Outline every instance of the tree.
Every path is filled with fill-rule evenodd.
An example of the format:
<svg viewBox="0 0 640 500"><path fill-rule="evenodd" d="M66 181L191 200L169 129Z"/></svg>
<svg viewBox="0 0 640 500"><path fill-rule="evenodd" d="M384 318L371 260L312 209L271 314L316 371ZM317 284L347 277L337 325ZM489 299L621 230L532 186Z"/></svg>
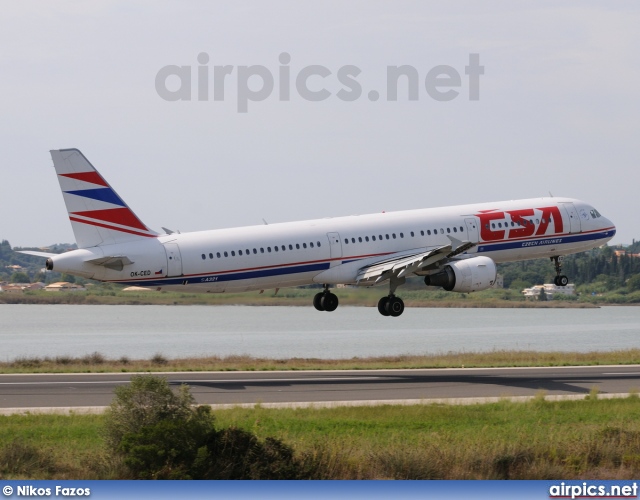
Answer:
<svg viewBox="0 0 640 500"><path fill-rule="evenodd" d="M30 279L26 273L22 272L17 272L11 275L10 282L13 283L30 283Z"/></svg>
<svg viewBox="0 0 640 500"><path fill-rule="evenodd" d="M629 291L631 292L640 290L640 274L637 274L628 279L626 284Z"/></svg>

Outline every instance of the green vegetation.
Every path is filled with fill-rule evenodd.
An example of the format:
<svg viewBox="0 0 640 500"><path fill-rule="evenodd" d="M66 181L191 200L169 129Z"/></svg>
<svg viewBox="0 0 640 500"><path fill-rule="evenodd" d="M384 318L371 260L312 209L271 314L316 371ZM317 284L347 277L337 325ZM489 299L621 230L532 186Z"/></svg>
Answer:
<svg viewBox="0 0 640 500"><path fill-rule="evenodd" d="M233 428L253 436L259 442L266 443L269 438L276 440L292 452L291 459L310 477L332 479L577 479L633 479L640 473L640 401L636 396L615 400L598 400L594 390L584 401L558 402L545 401L543 393L528 403L501 402L494 404L463 406L426 405L422 406L344 407L328 409L265 409L258 405L253 409L234 409L213 412L216 429ZM111 479L136 477L124 462L127 456L112 453L103 440L106 416L101 415L15 415L0 417L0 476L9 479ZM151 433L161 442L173 442L170 438Z"/></svg>
<svg viewBox="0 0 640 500"><path fill-rule="evenodd" d="M364 358L335 359L299 358L282 359L260 358L239 355L224 357L213 356L197 358L169 359L158 352L148 360L132 360L126 357L115 360L107 359L98 352L78 358L67 356L37 358L20 358L7 362L0 362L0 373L73 373L146 372L172 371L176 372L199 371L248 371L297 370L349 370L450 368L542 366L574 366L640 364L640 349L627 349L617 351L580 353L576 352L549 352L497 350L479 353L453 352L429 355L406 355Z"/></svg>
<svg viewBox="0 0 640 500"><path fill-rule="evenodd" d="M176 394L172 391L166 379L149 375L133 376L129 385L115 389L115 397L105 416L105 441L112 454L121 458L127 477L138 479L304 479L300 462L294 459L292 449L276 439L269 437L262 441L249 431L236 428L217 429L210 406L192 406L195 402L187 386L181 386Z"/></svg>

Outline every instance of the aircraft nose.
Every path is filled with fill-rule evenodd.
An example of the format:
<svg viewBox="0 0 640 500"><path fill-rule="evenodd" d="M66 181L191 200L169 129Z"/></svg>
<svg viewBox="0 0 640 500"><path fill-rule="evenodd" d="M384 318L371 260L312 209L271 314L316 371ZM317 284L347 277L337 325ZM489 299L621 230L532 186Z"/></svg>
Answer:
<svg viewBox="0 0 640 500"><path fill-rule="evenodd" d="M616 234L616 230L617 230L615 225L610 219L606 218L604 218L605 220L603 221L606 229L607 228L608 228L608 232L610 236L612 236Z"/></svg>

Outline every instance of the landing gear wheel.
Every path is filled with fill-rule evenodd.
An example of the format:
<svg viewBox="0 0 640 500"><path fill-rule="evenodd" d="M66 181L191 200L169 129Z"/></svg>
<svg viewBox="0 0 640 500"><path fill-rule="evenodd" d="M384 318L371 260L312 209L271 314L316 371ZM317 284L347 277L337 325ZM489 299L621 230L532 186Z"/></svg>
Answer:
<svg viewBox="0 0 640 500"><path fill-rule="evenodd" d="M324 311L325 310L322 305L322 301L323 293L321 292L315 295L313 299L313 304L316 310L320 311Z"/></svg>
<svg viewBox="0 0 640 500"><path fill-rule="evenodd" d="M567 276L561 274L562 270L562 257L558 256L549 258L555 263L556 276L554 279L554 284L557 286L567 286L569 280Z"/></svg>
<svg viewBox="0 0 640 500"><path fill-rule="evenodd" d="M389 316L390 314L387 310L387 304L390 298L385 296L380 299L378 303L378 310L381 315L385 316Z"/></svg>
<svg viewBox="0 0 640 500"><path fill-rule="evenodd" d="M389 297L386 306L389 315L393 317L398 317L403 313L404 309L404 304L402 300L398 297Z"/></svg>
<svg viewBox="0 0 640 500"><path fill-rule="evenodd" d="M320 295L322 295L320 302L321 305L325 311L330 312L336 310L339 304L338 298L335 294L329 292Z"/></svg>

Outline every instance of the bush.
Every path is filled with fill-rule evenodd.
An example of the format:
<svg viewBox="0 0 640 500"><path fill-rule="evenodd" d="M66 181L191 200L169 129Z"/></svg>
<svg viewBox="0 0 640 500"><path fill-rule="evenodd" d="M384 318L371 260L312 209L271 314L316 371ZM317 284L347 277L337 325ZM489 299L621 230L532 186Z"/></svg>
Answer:
<svg viewBox="0 0 640 500"><path fill-rule="evenodd" d="M234 428L216 430L212 411L208 406L192 407L193 399L186 385L180 387L179 393L174 393L165 379L149 375L132 376L131 385L116 388L116 396L109 409L105 421L105 437L108 445L114 453L120 454L132 477L142 479L301 479L310 476L311 466L305 468L294 456L292 449L280 441L272 438L261 441L254 435L246 431Z"/></svg>
<svg viewBox="0 0 640 500"><path fill-rule="evenodd" d="M157 424L162 421L186 421L192 413L191 405L194 401L187 386L181 386L177 394L171 390L167 381L163 378L150 375L138 375L132 377L129 385L117 387L115 391L115 398L107 411L105 422L105 438L108 446L113 450L118 450L124 435L131 433L139 433L143 427Z"/></svg>

